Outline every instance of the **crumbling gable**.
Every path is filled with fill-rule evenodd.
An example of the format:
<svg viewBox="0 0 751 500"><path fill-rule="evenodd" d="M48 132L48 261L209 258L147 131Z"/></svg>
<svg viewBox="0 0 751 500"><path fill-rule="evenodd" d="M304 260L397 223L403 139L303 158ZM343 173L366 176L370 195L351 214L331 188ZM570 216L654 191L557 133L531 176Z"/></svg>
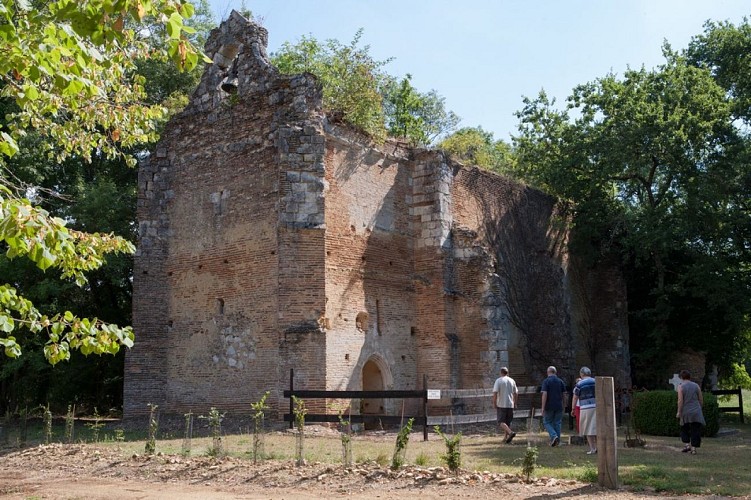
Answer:
<svg viewBox="0 0 751 500"><path fill-rule="evenodd" d="M329 121L321 107L321 90L313 75L281 76L266 60L266 30L235 13L210 35L205 51L213 58L187 108L169 123L154 153L140 166L138 212L140 236L134 274L134 323L138 341L126 357L125 416L145 413L150 402L173 414L215 406L231 412L243 412L268 389L276 411L285 407L281 394L294 367L296 389L414 389L426 374L431 388L488 388L502 365L508 365L520 384L537 383L550 363L572 377L584 361L624 383L628 381L628 344L624 283L614 268L589 269L573 266L565 244L568 235L565 217L554 199L503 177L452 162L440 152L413 148L394 140L378 146L357 130ZM354 411L377 413L398 411L390 401L368 401Z"/></svg>

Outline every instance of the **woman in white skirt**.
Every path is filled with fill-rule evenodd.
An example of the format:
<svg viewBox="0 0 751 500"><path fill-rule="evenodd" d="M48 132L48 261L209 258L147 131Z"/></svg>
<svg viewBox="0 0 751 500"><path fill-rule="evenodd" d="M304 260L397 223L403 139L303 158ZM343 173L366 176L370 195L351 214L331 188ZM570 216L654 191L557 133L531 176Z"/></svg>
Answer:
<svg viewBox="0 0 751 500"><path fill-rule="evenodd" d="M595 384L595 380L591 375L591 370L586 366L581 368L580 373L581 380L575 386L572 401L572 408L576 408L578 402L580 410L579 434L586 437L589 447L587 454L597 454L597 446Z"/></svg>

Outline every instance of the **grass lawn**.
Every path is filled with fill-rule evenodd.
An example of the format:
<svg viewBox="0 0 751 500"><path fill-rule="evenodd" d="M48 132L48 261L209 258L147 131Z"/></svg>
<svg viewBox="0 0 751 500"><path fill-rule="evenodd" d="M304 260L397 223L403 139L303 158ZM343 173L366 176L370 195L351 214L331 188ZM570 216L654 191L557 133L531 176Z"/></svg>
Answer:
<svg viewBox="0 0 751 500"><path fill-rule="evenodd" d="M697 455L680 453L682 445L677 437L641 436L647 442L645 448L624 448L623 428L619 429L618 463L620 483L633 489L678 494L726 495L737 496L751 495L751 426L747 413L746 425L738 424L738 416L722 415L721 429L733 428L737 433L721 437L705 438ZM585 455L586 447L564 444L555 448L549 447L546 433L519 433L512 444L504 445L500 435L467 435L462 439L462 469L520 474L527 445L539 447L538 466L533 475L597 482L597 457ZM308 426L303 453L309 462L340 463L342 454L341 441L334 430ZM375 461L386 467L390 464L395 442L395 432L384 435L355 435L352 440L352 456L356 462ZM405 462L429 467L443 465L439 456L447 451L441 438L431 431L428 442L422 442L422 431L411 434ZM286 431L268 433L265 437L265 453L271 459L292 461L295 457L295 436ZM144 452L143 432L138 436L127 433L125 442L113 442L113 429L100 430L101 446L119 446L124 456ZM223 446L226 452L234 456L249 457L253 440L251 434L223 435ZM183 440L177 437L170 439L163 436L157 440L157 451L166 454L180 454ZM191 455L206 455L213 441L209 438L192 438ZM32 446L39 442L41 426L30 427L27 445ZM91 439L90 429L77 424L76 441ZM61 440L63 428L55 428L56 440ZM564 429L564 442L568 435Z"/></svg>
<svg viewBox="0 0 751 500"><path fill-rule="evenodd" d="M740 425L724 422L722 428L732 428L738 431L733 435L704 439L697 456L681 453L682 444L678 438L653 436L642 436L646 441L645 448L624 448L624 438L620 429L618 454L620 483L635 489L664 492L738 496L751 495L751 424ZM511 445L504 445L499 435L465 435L461 447L463 469L497 472L520 473L527 445L537 446L539 450L538 465L534 475L597 482L597 457L585 455L586 447L565 444L555 448L548 447L547 435L543 433L533 434L519 433ZM352 453L355 462L374 461L389 466L394 449L395 434L384 437L354 436L352 442ZM422 442L422 432L413 432L407 450L407 463L428 466L443 465L439 456L445 452L443 441L431 431L428 442ZM312 462L337 463L341 461L341 441L334 435L315 435L311 431L305 441L304 452L306 459ZM272 459L293 460L295 452L295 438L292 434L275 432L266 436L265 451ZM231 435L224 437L224 446L229 454L246 457L252 447L252 435ZM180 453L182 440L159 440L156 448L164 453ZM204 454L210 448L210 438L199 438L192 441L192 454ZM122 450L127 453L143 452L144 441L125 442Z"/></svg>

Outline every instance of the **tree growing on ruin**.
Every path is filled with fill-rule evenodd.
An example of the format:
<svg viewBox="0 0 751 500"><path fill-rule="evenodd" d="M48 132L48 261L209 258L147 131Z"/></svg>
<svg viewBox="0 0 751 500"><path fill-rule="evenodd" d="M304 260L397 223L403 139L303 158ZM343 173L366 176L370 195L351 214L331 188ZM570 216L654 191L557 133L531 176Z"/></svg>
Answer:
<svg viewBox="0 0 751 500"><path fill-rule="evenodd" d="M459 116L445 109L445 99L434 90L424 93L417 91L411 84L411 74L399 79L389 74L384 68L392 59L377 60L372 57L369 45L359 45L364 32L360 29L349 44L343 44L334 38L322 42L311 36L304 36L296 43L285 42L278 51L271 56L272 63L284 74L312 73L318 78L322 87L324 108L335 116L361 129L378 141L382 141L388 136L404 138L416 145L429 145L441 136L453 130L459 122Z"/></svg>
<svg viewBox="0 0 751 500"><path fill-rule="evenodd" d="M474 165L502 174L512 174L515 166L514 154L510 145L501 139L494 139L492 132L485 131L481 126L476 127L464 127L452 133L443 139L437 146L462 163Z"/></svg>

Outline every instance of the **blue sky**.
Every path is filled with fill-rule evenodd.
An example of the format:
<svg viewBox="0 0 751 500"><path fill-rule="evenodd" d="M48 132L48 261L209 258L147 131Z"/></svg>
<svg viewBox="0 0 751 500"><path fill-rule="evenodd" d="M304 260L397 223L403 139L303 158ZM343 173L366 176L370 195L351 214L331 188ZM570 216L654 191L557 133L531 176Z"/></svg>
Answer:
<svg viewBox="0 0 751 500"><path fill-rule="evenodd" d="M246 0L245 4L269 31L269 51L273 52L285 41L297 41L301 35L310 34L321 40L332 38L348 43L360 27L364 29L363 43L369 45L375 59L396 58L384 69L397 76L413 74L412 84L421 91L435 90L446 98L446 105L463 119L460 126L480 126L506 140L516 130L517 120L512 114L522 107L522 96L535 97L542 88L561 103L573 87L613 72L620 74L628 67L654 67L662 62L661 47L665 39L675 48L685 48L691 36L701 33L706 19L738 23L751 13L751 2L747 0L476 0L449 1L438 0ZM233 8L241 8L243 0L209 0L218 21L225 18Z"/></svg>

